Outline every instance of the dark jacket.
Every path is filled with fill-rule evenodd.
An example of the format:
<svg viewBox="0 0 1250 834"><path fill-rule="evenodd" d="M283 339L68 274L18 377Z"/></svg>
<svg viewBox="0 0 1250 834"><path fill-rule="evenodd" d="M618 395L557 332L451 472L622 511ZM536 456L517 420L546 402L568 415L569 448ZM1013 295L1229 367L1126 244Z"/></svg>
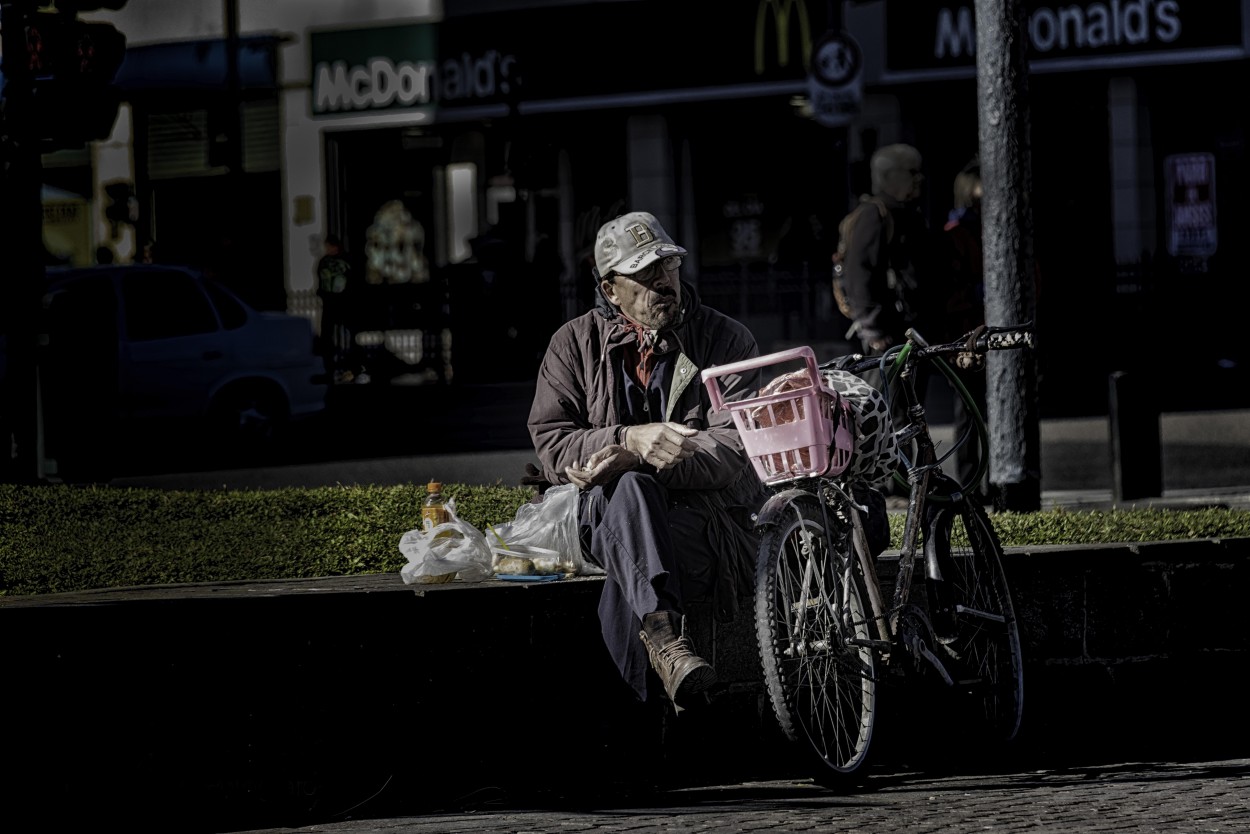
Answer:
<svg viewBox="0 0 1250 834"><path fill-rule="evenodd" d="M842 262L844 292L853 314L855 333L866 344L884 338L891 344L901 344L906 327L916 325L925 334L922 313L928 308L937 276L938 241L929 229L922 214L914 206L902 204L887 195L879 195L891 215L889 222L870 204L862 204L856 209L860 214L855 223Z"/></svg>
<svg viewBox="0 0 1250 834"><path fill-rule="evenodd" d="M682 283L683 315L680 324L660 336L656 352L673 355L675 364L663 419L698 429L696 454L673 467L659 472L656 478L669 489L670 501L708 515L707 550L727 559L732 568L718 575L717 611L730 616L736 603L731 597L744 589L740 582L750 580L756 542L749 515L758 509L767 494L746 457L729 411L711 413L710 399L699 377L702 369L758 356L755 338L743 324L713 309L702 306L692 285ZM545 478L553 484L568 483L564 468L584 463L593 452L619 441L621 427L628 422L617 377L619 351L635 338L623 325L619 311L599 294L596 308L562 325L552 337L540 369L528 426ZM758 388L757 374L724 388L727 401L753 395Z"/></svg>
<svg viewBox="0 0 1250 834"><path fill-rule="evenodd" d="M955 340L984 323L984 286L982 228L980 214L972 208L964 208L953 213L944 230L947 282L944 310L946 325L942 332L934 332L930 339Z"/></svg>

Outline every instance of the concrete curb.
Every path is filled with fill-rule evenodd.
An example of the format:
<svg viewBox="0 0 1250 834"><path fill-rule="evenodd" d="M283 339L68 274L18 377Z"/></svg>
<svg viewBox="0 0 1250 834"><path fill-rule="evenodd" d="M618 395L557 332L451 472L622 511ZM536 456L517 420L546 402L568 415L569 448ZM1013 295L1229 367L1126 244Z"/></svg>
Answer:
<svg viewBox="0 0 1250 834"><path fill-rule="evenodd" d="M95 824L117 812L133 830L138 815L156 827L174 817L182 831L309 822L366 800L412 810L449 806L486 787L511 791L641 790L675 780L709 783L802 774L775 730L760 689L749 603L731 624L700 618L698 641L713 656L727 688L710 707L671 720L653 706L637 704L619 681L603 649L596 618L599 578L532 584L489 583L409 587L394 575L156 587L0 599L0 626L8 639L4 704L13 729L0 777L12 799L1 814L20 815L31 808L84 809ZM1250 638L1239 615L1250 586L1250 538L1079 547L1009 548L1006 560L1026 644L1026 719L1011 758L1041 763L1106 754L1147 756L1178 748L1211 754L1247 749L1250 729L1242 716L1241 672L1250 656ZM915 761L936 752L908 720L939 706L905 691L894 697L883 721L881 762ZM186 808L203 809L198 827L187 828Z"/></svg>

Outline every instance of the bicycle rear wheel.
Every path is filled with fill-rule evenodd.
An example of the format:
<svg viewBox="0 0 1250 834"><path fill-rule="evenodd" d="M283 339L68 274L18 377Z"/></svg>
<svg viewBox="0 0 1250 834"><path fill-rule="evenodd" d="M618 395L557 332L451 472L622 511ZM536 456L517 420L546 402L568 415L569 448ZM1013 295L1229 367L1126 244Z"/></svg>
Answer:
<svg viewBox="0 0 1250 834"><path fill-rule="evenodd" d="M831 506L829 535L817 497L803 494L788 503L776 521L764 531L759 550L755 607L756 626L766 686L781 730L789 740L804 745L819 760L812 773L818 782L832 788L845 788L857 783L868 756L877 710L876 657L866 643L870 639L869 624L858 581L854 577L854 557L850 523L839 524Z"/></svg>
<svg viewBox="0 0 1250 834"><path fill-rule="evenodd" d="M1023 670L1018 625L1002 561L1002 546L984 509L978 504L962 502L939 508L931 514L925 544L927 560L936 559L942 580L927 579L930 615L938 645L944 650L957 687L969 696L975 720L982 724L991 742L1006 742L1014 738L1021 723L1023 704Z"/></svg>

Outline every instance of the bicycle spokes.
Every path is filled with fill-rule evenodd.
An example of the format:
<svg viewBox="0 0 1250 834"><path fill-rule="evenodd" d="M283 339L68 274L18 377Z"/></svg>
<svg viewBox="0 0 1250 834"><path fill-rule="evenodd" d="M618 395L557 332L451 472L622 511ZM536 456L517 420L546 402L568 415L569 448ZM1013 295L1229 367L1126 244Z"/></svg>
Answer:
<svg viewBox="0 0 1250 834"><path fill-rule="evenodd" d="M822 763L818 779L827 784L858 770L866 759L876 708L875 658L864 644L868 636L868 622L849 559L849 534L841 530L826 536L824 512L813 496L795 500L781 521L764 534L757 577L756 619L766 683L781 730L787 737L806 746Z"/></svg>
<svg viewBox="0 0 1250 834"><path fill-rule="evenodd" d="M982 717L992 734L1006 741L1016 734L1022 713L1023 687L1021 652L1013 605L1001 563L1001 548L983 511L973 506L962 506L937 513L929 529L931 556L937 560L941 578L929 580L930 612L936 639L957 686L972 695Z"/></svg>
<svg viewBox="0 0 1250 834"><path fill-rule="evenodd" d="M787 657L805 657L818 652L836 652L834 663L840 659L842 650L856 641L855 631L864 621L862 614L856 617L848 600L846 590L850 581L850 565L838 565L828 552L822 538L818 538L809 528L797 533L796 549L779 565L779 580L784 579L785 607L789 612L789 641L783 652Z"/></svg>

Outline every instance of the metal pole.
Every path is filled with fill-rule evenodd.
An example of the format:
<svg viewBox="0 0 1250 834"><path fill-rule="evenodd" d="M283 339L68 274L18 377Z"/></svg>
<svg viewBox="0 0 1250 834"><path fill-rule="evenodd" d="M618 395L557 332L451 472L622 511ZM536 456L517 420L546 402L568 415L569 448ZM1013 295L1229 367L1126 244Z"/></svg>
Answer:
<svg viewBox="0 0 1250 834"><path fill-rule="evenodd" d="M227 160L229 175L233 179L241 173L242 167L241 83L239 65L239 50L240 44L238 14L238 0L225 0L225 31L227 106L229 123Z"/></svg>
<svg viewBox="0 0 1250 834"><path fill-rule="evenodd" d="M979 146L983 187L983 242L986 292L985 311L987 323L998 326L1034 320L1035 296L1032 239L1030 132L1027 82L1025 9L1022 0L975 0ZM994 351L987 358L987 393L991 490L997 508L1024 511L1040 510L1040 425L1037 404L1035 357L1029 351Z"/></svg>
<svg viewBox="0 0 1250 834"><path fill-rule="evenodd" d="M0 247L5 254L2 275L3 309L0 313L6 345L7 363L0 399L0 478L15 483L34 483L44 479L38 391L38 342L44 265L42 235L42 164L40 143L33 131L33 82L20 67L17 54L6 56L3 119L0 131ZM11 34L22 26L19 9L6 4L0 14L0 29ZM11 45L19 39L10 36L6 41Z"/></svg>

